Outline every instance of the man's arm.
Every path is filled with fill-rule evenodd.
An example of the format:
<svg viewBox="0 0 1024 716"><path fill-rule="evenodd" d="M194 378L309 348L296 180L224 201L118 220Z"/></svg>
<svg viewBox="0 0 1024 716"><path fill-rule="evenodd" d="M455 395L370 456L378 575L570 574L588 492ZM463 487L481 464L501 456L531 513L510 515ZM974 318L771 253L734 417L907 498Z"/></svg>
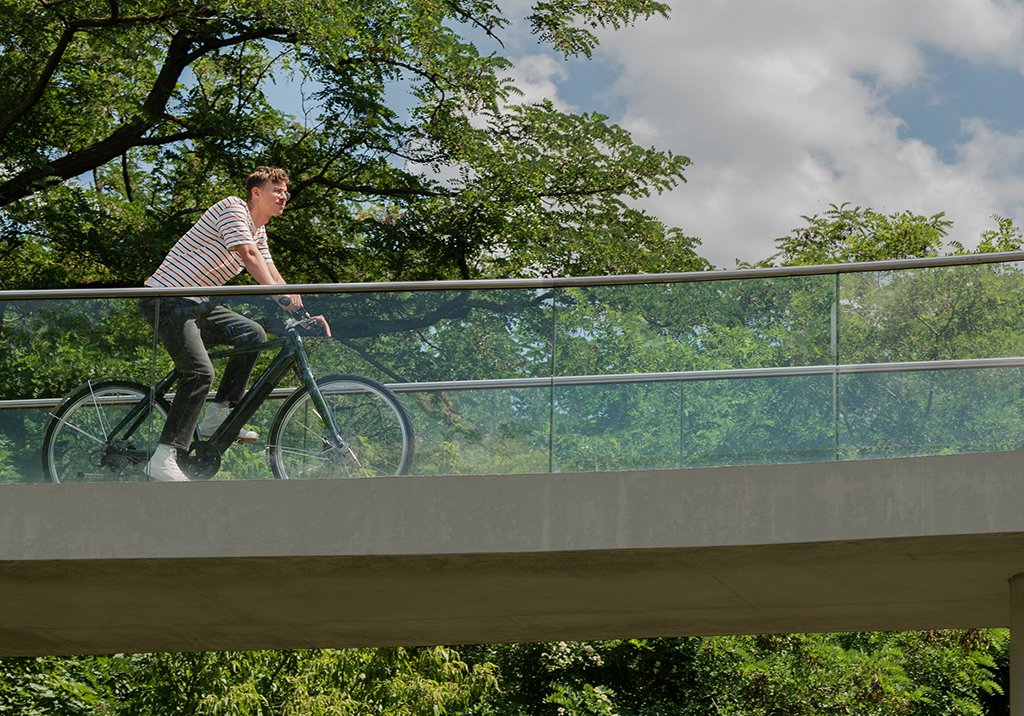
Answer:
<svg viewBox="0 0 1024 716"><path fill-rule="evenodd" d="M282 285L286 283L272 262L268 262L255 244L247 243L234 246L230 248L240 259L248 272L260 285ZM301 294L289 294L275 297L282 306L289 314L304 310ZM320 323L326 336L331 336L329 324L322 315L313 317ZM287 301L281 300L285 298L289 299Z"/></svg>
<svg viewBox="0 0 1024 716"><path fill-rule="evenodd" d="M286 283L272 262L268 262L255 244L246 243L231 247L230 250L236 254L242 262L249 274L261 285L282 285ZM286 310L292 312L303 309L301 296L295 295L289 295Z"/></svg>

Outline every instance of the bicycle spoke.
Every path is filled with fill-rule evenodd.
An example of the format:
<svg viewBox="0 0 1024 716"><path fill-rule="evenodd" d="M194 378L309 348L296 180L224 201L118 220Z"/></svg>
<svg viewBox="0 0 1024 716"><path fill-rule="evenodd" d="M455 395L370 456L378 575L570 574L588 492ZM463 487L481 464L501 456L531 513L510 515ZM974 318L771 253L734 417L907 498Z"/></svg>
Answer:
<svg viewBox="0 0 1024 716"><path fill-rule="evenodd" d="M81 434L87 438L101 445L106 444L106 437L102 438L99 438L72 423L64 421L63 427L67 427ZM51 417L56 417L52 414L51 412Z"/></svg>
<svg viewBox="0 0 1024 716"><path fill-rule="evenodd" d="M98 420L100 424L100 428L104 436L109 436L109 431L104 421L102 408L96 398L92 381L90 381L86 384L89 386L90 394L93 399L93 403L95 407Z"/></svg>
<svg viewBox="0 0 1024 716"><path fill-rule="evenodd" d="M55 482L145 480L140 468L156 445L161 427L166 419L166 404L162 399L150 397L148 386L118 379L88 381L75 391L53 412L44 438L43 453L44 472ZM138 416L117 435L110 434L136 409ZM148 405L139 406L141 401L150 401Z"/></svg>
<svg viewBox="0 0 1024 716"><path fill-rule="evenodd" d="M297 455L302 457L314 459L323 462L327 462L328 460L327 456L322 452L315 452L311 450L303 450L295 448L290 448L278 445L279 446L272 446L281 453Z"/></svg>

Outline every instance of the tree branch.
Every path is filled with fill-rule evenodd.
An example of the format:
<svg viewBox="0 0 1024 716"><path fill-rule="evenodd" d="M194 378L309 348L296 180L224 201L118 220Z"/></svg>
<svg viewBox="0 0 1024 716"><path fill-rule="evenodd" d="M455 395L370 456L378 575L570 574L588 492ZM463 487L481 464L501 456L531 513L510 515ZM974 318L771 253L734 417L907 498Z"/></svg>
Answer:
<svg viewBox="0 0 1024 716"><path fill-rule="evenodd" d="M9 131L11 127L38 103L57 70L62 59L75 35L80 31L87 29L106 28L125 25L167 20L179 13L169 13L153 16L138 16L123 18L117 16L118 9L115 3L111 1L112 16L108 18L86 18L75 21L67 25L34 85L21 101L12 108L4 117L0 118L0 138L4 137Z"/></svg>
<svg viewBox="0 0 1024 716"><path fill-rule="evenodd" d="M185 68L197 59L210 52L254 39L281 38L285 31L278 28L264 28L229 37L212 39L196 44L196 34L192 31L181 30L172 37L164 63L148 95L135 119L122 125L103 140L54 160L42 166L24 170L0 185L0 206L6 205L107 163L134 146L162 144L199 135L187 132L169 137L146 138L146 134L166 119L167 105Z"/></svg>
<svg viewBox="0 0 1024 716"><path fill-rule="evenodd" d="M439 198L455 196L449 192L443 192L413 187L382 187L360 184L349 184L344 182L331 180L324 178L318 178L305 183L306 185L317 184L340 191L361 194L370 194L380 196L389 196L430 197Z"/></svg>

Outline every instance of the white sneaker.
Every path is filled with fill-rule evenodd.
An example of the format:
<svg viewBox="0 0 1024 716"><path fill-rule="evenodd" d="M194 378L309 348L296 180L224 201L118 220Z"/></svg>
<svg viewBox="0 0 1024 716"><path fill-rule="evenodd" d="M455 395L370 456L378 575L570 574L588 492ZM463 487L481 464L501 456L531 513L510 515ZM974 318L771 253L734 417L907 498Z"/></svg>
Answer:
<svg viewBox="0 0 1024 716"><path fill-rule="evenodd" d="M159 444L150 460L144 468L145 474L156 481L189 481L189 479L177 464L175 448L164 444Z"/></svg>
<svg viewBox="0 0 1024 716"><path fill-rule="evenodd" d="M232 407L228 404L214 402L207 408L205 416L198 426L200 437L206 439L213 435L219 427L229 415ZM243 427L240 430L236 439L241 442L255 442L258 438L258 433L247 428Z"/></svg>

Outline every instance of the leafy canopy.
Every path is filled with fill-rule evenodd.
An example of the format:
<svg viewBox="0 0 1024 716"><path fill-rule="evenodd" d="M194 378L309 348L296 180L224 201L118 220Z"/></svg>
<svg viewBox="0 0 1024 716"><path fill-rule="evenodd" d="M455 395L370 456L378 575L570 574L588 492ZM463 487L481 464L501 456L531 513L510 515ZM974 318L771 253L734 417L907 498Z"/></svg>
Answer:
<svg viewBox="0 0 1024 716"><path fill-rule="evenodd" d="M688 158L636 145L627 132L599 114L565 114L548 103L522 106L508 73L510 63L495 52L508 18L492 0L136 0L0 0L0 213L0 261L4 288L79 285L137 285L206 206L227 194L238 193L241 179L258 163L285 166L294 177L290 210L270 227L276 258L293 283L678 270L708 266L693 251L698 242L629 205L629 200L670 189L682 181ZM537 38L566 55L590 56L596 45L595 28L625 26L668 9L652 0L545 0L529 8L529 20Z"/></svg>

